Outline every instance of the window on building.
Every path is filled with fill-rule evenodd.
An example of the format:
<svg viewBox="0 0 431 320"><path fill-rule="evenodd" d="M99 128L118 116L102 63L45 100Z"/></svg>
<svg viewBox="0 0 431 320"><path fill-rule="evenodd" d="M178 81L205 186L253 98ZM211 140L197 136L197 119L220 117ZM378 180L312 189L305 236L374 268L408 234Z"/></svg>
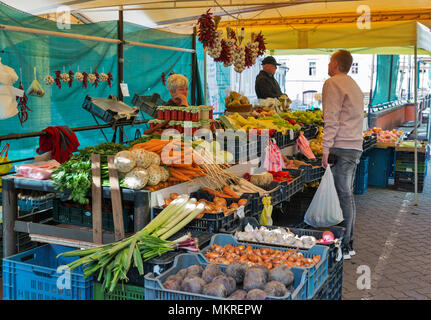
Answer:
<svg viewBox="0 0 431 320"><path fill-rule="evenodd" d="M316 62L314 61L310 61L309 64L309 76L315 76L316 74Z"/></svg>
<svg viewBox="0 0 431 320"><path fill-rule="evenodd" d="M352 66L351 70L352 74L358 74L358 63L353 63Z"/></svg>

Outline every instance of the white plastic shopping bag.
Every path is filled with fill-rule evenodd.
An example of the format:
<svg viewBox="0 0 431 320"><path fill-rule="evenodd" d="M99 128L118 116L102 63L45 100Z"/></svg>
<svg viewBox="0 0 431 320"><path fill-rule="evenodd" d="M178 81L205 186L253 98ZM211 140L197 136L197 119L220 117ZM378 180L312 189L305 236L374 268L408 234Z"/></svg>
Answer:
<svg viewBox="0 0 431 320"><path fill-rule="evenodd" d="M328 165L322 178L319 186L305 215L304 220L307 224L313 227L330 227L338 224L344 220L342 211L340 205L338 195L335 187L333 175L330 166Z"/></svg>

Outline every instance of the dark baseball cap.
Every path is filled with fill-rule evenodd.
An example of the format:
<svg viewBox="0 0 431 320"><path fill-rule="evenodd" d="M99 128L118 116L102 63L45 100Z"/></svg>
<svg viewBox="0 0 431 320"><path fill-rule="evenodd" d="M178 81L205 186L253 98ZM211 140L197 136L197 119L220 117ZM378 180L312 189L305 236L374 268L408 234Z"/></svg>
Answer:
<svg viewBox="0 0 431 320"><path fill-rule="evenodd" d="M262 65L269 64L275 65L278 66L282 64L277 63L274 57L272 56L268 56L264 58L262 62Z"/></svg>

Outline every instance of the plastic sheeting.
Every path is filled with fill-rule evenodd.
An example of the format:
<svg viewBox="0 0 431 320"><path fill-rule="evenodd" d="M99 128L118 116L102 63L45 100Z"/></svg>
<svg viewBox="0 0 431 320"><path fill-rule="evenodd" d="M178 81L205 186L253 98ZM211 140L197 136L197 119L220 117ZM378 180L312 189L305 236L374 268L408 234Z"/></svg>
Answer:
<svg viewBox="0 0 431 320"><path fill-rule="evenodd" d="M28 121L21 127L18 116L0 121L0 135L40 131L49 126L59 126L66 125L72 128L96 124L90 113L81 107L86 96L106 98L111 94L118 96L117 55L117 45L113 44L13 32L2 30L0 34L0 56L3 63L13 68L20 78L15 84L16 88L21 80L26 90L34 78L33 67L37 67L38 79L46 93L43 97L29 97L28 105L33 111L29 113ZM124 102L130 106L134 93L147 94L157 92L167 101L170 97L162 80L162 73L168 74L172 72L184 74L191 81L191 69L192 53L129 46L124 45L124 82L128 84L130 97L124 97ZM29 15L4 5L0 4L0 23L4 24L55 31L59 31L110 38L117 38L117 21L113 21L82 25L72 25L70 30L59 30L55 22ZM124 40L150 43L185 48L192 48L192 35L182 35L150 29L129 23L124 23ZM97 88L90 84L84 89L81 82L74 80L71 88L64 82L60 90L54 83L51 87L45 84L44 77L49 74L55 78L55 70L63 72L95 72L113 73L113 80L110 89L107 82L101 82ZM9 158L13 160L35 156L39 137L8 141L10 145ZM82 147L106 141L99 130L90 131L76 132ZM127 126L124 139L133 139L136 128ZM113 130L103 129L108 139L112 140ZM147 125L140 125L141 133ZM197 97L203 97L201 92ZM201 84L198 88L202 90Z"/></svg>
<svg viewBox="0 0 431 320"><path fill-rule="evenodd" d="M377 67L376 84L373 93L372 101L372 105L375 105L396 100L398 99L397 94L397 85L399 69L399 55L377 55ZM391 65L392 67L392 73L391 70Z"/></svg>

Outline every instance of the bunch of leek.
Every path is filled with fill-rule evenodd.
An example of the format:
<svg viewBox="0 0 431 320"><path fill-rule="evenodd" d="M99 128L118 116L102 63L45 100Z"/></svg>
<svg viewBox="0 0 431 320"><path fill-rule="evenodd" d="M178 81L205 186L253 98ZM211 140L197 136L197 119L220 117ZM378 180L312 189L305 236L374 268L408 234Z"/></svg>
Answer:
<svg viewBox="0 0 431 320"><path fill-rule="evenodd" d="M133 262L134 266L138 269L140 275L144 274L143 262L160 255L166 252L178 249L185 249L197 251L197 243L195 239L187 239L181 238L176 241L166 241L189 223L204 210L204 203L196 204L196 199L190 199L188 195L181 195L173 201L155 218L144 228L132 236L117 242L89 249L66 252L59 255L62 256L72 257L76 256L81 258L69 264L68 267L72 270L80 266L84 266L84 277L91 276L98 271L98 281L104 278L103 285L104 289L112 292L120 280L128 281L127 274Z"/></svg>

